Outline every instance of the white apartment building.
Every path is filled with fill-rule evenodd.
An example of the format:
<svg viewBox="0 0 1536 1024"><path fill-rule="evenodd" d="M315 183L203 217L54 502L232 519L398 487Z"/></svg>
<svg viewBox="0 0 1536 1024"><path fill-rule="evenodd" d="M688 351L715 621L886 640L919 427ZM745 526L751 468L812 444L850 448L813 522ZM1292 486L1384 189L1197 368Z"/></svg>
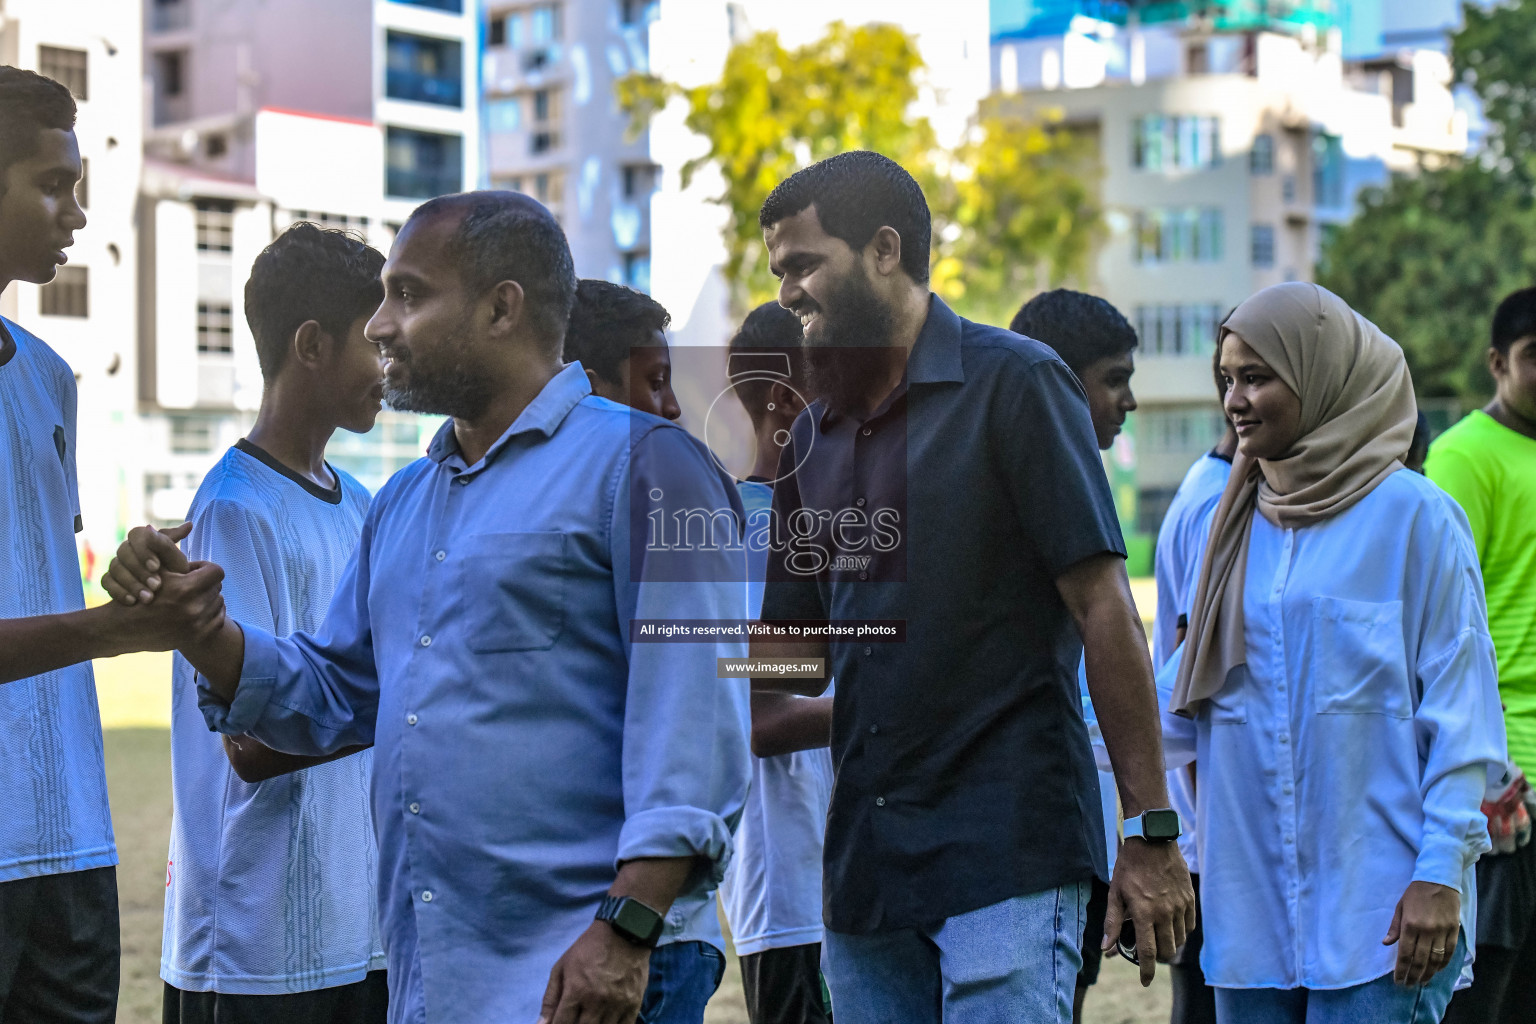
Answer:
<svg viewBox="0 0 1536 1024"><path fill-rule="evenodd" d="M1229 309L1260 288L1287 280L1310 280L1324 235L1351 216L1359 189L1467 149L1467 124L1450 91L1450 65L1440 51L1409 51L1354 64L1342 60L1337 31L1214 33L1189 25L1135 30L1078 16L1062 36L995 39L992 64L995 86L1015 96L1018 110L1061 112L1070 127L1096 137L1102 160L1101 187L1110 232L1095 261L1093 286L1131 319L1142 339L1134 388L1141 407L1111 461L1136 494L1135 532L1152 535L1187 466L1218 439L1222 427L1211 366L1216 327Z"/></svg>
<svg viewBox="0 0 1536 1024"><path fill-rule="evenodd" d="M650 131L632 139L613 86L630 71L651 71L669 81L692 86L718 78L731 45L757 30L775 30L789 48L812 41L837 19L853 24L893 20L916 36L928 69L929 86L917 111L931 117L946 142L956 139L988 88L986 60L988 33L986 0L963 0L944 6L859 0L487 0L484 69L487 171L491 185L529 192L557 213L570 240L579 275L625 283L655 295L672 312L678 344L722 345L734 326L719 268L724 260L722 209L708 200L721 191L718 179L705 170L685 193L681 186L680 167L706 147L683 126L684 106L676 102L658 117Z"/></svg>
<svg viewBox="0 0 1536 1024"><path fill-rule="evenodd" d="M78 104L76 132L86 175L76 192L89 219L54 282L42 287L17 282L0 294L0 312L43 338L72 366L79 385L78 462L84 531L79 538L83 572L97 578L128 527L136 522L140 456L135 440L136 359L134 346L136 241L134 218L141 157L141 36L137 9L118 0L0 0L0 63L36 70L69 86Z"/></svg>
<svg viewBox="0 0 1536 1024"><path fill-rule="evenodd" d="M324 5L295 0L145 0L144 24L148 90L140 232L138 347L138 390L146 465L141 496L144 516L158 522L180 521L206 468L251 424L263 390L254 347L243 314L243 288L253 259L268 242L295 220L309 220L356 231L385 252L410 211L425 198L475 187L480 178L477 0L330 0ZM428 424L416 417L385 413L369 436L338 435L331 448L333 459L374 489L396 468L421 455Z"/></svg>

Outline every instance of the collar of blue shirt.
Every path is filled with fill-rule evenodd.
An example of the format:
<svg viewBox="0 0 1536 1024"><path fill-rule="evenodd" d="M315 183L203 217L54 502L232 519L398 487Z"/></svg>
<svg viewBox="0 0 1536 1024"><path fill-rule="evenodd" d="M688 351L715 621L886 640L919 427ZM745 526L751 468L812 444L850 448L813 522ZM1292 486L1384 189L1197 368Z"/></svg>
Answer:
<svg viewBox="0 0 1536 1024"><path fill-rule="evenodd" d="M929 293L929 312L911 353L901 382L870 418L879 416L907 391L909 385L951 382L964 383L963 362L961 352L963 321L935 294ZM819 422L823 432L834 425L842 418L824 407Z"/></svg>
<svg viewBox="0 0 1536 1024"><path fill-rule="evenodd" d="M591 393L590 382L581 364L574 362L567 365L552 378L489 449L476 467L466 467L471 470L483 468L491 463L511 438L526 433L538 433L548 437L552 436L573 408ZM442 465L452 458L461 463L460 449L454 430L454 423L451 418L441 426L428 447L427 456Z"/></svg>

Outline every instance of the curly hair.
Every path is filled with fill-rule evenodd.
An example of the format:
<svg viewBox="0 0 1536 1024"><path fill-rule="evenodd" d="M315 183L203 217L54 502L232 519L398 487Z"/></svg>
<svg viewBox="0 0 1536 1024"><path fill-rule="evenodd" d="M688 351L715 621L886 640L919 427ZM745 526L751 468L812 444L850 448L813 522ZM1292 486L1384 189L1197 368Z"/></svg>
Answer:
<svg viewBox="0 0 1536 1024"><path fill-rule="evenodd" d="M31 71L10 66L0 66L0 195L5 191L5 176L12 164L29 158L37 151L40 132L50 129L69 131L74 128L77 110L75 102L66 87L54 80Z"/></svg>
<svg viewBox="0 0 1536 1024"><path fill-rule="evenodd" d="M655 332L666 330L671 321L669 312L650 296L630 288L601 280L583 279L577 282L576 293L565 335L564 358L567 362L579 361L585 369L592 370L601 378L616 385L622 383L622 363L629 358L632 348L653 345Z"/></svg>
<svg viewBox="0 0 1536 1024"><path fill-rule="evenodd" d="M265 380L271 381L284 365L298 327L311 319L332 337L344 337L358 318L372 315L383 301L384 293L380 277L384 256L353 234L303 221L292 225L262 251L255 260L244 293L245 314L255 341L261 371Z"/></svg>
<svg viewBox="0 0 1536 1024"><path fill-rule="evenodd" d="M858 251L867 246L881 227L890 226L901 238L901 266L916 284L928 283L932 227L930 211L920 186L899 164L876 152L860 150L839 154L802 169L777 185L762 205L759 218L761 228L767 228L812 206L823 230Z"/></svg>
<svg viewBox="0 0 1536 1024"><path fill-rule="evenodd" d="M1054 349L1071 370L1080 377L1087 367L1100 359L1122 355L1135 349L1139 343L1135 330L1121 313L1103 298L1068 289L1056 289L1038 295L1026 302L1013 317L1008 329L1015 333L1032 338Z"/></svg>

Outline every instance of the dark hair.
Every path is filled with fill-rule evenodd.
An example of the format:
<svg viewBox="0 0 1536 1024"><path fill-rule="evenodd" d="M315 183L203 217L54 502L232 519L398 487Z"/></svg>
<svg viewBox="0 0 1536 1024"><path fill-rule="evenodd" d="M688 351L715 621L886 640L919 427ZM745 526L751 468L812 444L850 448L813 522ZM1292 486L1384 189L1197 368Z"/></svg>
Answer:
<svg viewBox="0 0 1536 1024"><path fill-rule="evenodd" d="M1229 310L1216 327L1215 348L1212 361L1212 367L1214 380L1218 394L1218 401L1223 407L1223 416L1225 420L1224 404L1227 391L1225 381L1220 366L1224 326L1226 322L1236 311L1236 306Z"/></svg>
<svg viewBox="0 0 1536 1024"><path fill-rule="evenodd" d="M1429 423L1426 415L1421 409L1417 414L1416 425L1405 461L1413 461L1416 454L1418 462L1422 463L1427 453L1431 440Z"/></svg>
<svg viewBox="0 0 1536 1024"><path fill-rule="evenodd" d="M880 228L889 225L901 238L901 266L917 284L928 282L931 238L931 215L921 188L911 175L889 158L870 151L851 151L825 159L793 174L774 188L761 207L759 225L765 229L812 206L823 230L859 251L866 247Z"/></svg>
<svg viewBox="0 0 1536 1024"><path fill-rule="evenodd" d="M522 287L530 320L558 352L570 314L577 282L569 246L560 225L542 204L523 194L507 191L476 191L439 196L422 204L413 211L407 222L444 213L462 211L462 218L449 244L449 253L468 291L477 296L502 281L513 280Z"/></svg>
<svg viewBox="0 0 1536 1024"><path fill-rule="evenodd" d="M1124 354L1137 348L1138 340L1135 330L1116 308L1100 297L1067 289L1057 289L1035 296L1021 307L1010 323L1010 331L1036 339L1054 349L1072 371L1080 376L1094 361Z"/></svg>
<svg viewBox="0 0 1536 1024"><path fill-rule="evenodd" d="M1505 298L1496 309L1492 325L1492 347L1506 355L1514 341L1536 334L1536 286L1516 291Z"/></svg>
<svg viewBox="0 0 1536 1024"><path fill-rule="evenodd" d="M802 326L798 316L771 300L750 312L728 345L728 373L733 379L735 392L755 426L765 413L772 384L788 370L784 383L799 389L804 379L804 362ZM737 356L744 353L770 356L772 365L756 360L737 360Z"/></svg>
<svg viewBox="0 0 1536 1024"><path fill-rule="evenodd" d="M31 157L37 151L40 132L50 129L70 131L74 128L77 110L75 102L66 87L54 80L32 71L0 64L0 195L4 192L6 174L12 164Z"/></svg>
<svg viewBox="0 0 1536 1024"><path fill-rule="evenodd" d="M592 370L600 377L614 384L621 383L621 363L630 357L632 348L654 344L654 332L666 330L671 318L667 310L648 295L627 287L600 280L582 279L576 283L575 297L564 339L564 357L567 362L580 361L584 369Z"/></svg>
<svg viewBox="0 0 1536 1024"><path fill-rule="evenodd" d="M245 315L253 335L263 378L270 382L283 367L299 325L312 320L333 337L343 338L358 318L373 314L385 297L380 277L384 256L354 235L302 221L289 227L263 250L255 260L244 293Z"/></svg>

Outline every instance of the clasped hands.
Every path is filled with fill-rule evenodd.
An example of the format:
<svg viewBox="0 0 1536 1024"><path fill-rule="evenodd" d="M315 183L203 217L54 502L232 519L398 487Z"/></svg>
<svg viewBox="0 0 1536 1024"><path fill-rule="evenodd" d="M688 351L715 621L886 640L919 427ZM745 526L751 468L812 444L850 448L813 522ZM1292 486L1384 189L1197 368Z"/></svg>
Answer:
<svg viewBox="0 0 1536 1024"><path fill-rule="evenodd" d="M223 569L211 562L188 560L177 544L191 532L192 524L186 523L165 532L146 526L131 529L100 582L112 600L111 608L121 627L130 632L130 650L168 650L192 644L215 635L225 622L225 606L222 594Z"/></svg>

